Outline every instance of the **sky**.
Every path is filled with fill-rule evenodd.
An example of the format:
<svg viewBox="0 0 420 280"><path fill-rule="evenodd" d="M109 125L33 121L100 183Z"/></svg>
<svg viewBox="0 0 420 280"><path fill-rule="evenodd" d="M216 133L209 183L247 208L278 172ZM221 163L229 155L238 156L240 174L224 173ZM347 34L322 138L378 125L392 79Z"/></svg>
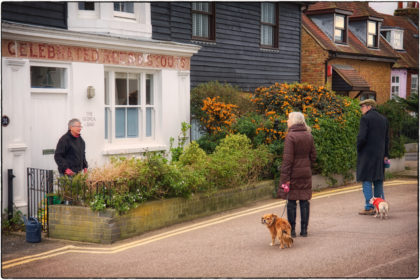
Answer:
<svg viewBox="0 0 420 280"><path fill-rule="evenodd" d="M385 14L393 15L395 8L396 10L398 6L398 2L386 2L372 1L374 2L369 2L369 6L374 9L378 12Z"/></svg>

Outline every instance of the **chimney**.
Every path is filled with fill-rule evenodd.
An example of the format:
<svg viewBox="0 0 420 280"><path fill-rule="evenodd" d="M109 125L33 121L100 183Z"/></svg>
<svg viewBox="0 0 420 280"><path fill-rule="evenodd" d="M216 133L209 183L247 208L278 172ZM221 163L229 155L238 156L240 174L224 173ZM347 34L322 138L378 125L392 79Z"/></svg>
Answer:
<svg viewBox="0 0 420 280"><path fill-rule="evenodd" d="M403 2L398 2L398 9L394 11L394 16L402 16L410 18L413 22L417 25L419 21L419 7L418 2L412 1L408 2L407 1L407 6L405 9L403 6Z"/></svg>

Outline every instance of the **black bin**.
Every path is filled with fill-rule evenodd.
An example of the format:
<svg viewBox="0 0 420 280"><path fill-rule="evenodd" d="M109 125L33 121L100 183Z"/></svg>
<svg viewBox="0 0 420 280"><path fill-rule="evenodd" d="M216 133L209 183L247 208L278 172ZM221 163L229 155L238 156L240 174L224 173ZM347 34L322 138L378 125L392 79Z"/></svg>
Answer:
<svg viewBox="0 0 420 280"><path fill-rule="evenodd" d="M24 219L26 231L26 241L32 243L36 243L41 242L41 235L42 225L38 221L36 218L30 217L27 220L25 216L24 215Z"/></svg>

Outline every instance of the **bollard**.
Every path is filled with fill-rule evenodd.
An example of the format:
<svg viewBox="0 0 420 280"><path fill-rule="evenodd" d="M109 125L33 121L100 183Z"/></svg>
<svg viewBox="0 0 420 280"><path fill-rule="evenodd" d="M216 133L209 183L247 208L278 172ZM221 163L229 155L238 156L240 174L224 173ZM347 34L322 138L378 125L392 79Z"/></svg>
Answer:
<svg viewBox="0 0 420 280"><path fill-rule="evenodd" d="M26 241L32 243L36 243L41 242L41 235L42 225L40 224L36 218L30 217L27 220L25 216L23 216L26 230Z"/></svg>

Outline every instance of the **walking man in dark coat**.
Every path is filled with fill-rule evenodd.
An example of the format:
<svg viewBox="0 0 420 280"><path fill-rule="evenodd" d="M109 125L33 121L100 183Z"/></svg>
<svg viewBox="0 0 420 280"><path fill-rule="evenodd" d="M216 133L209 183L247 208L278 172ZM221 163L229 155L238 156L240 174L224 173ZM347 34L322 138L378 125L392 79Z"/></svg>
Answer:
<svg viewBox="0 0 420 280"><path fill-rule="evenodd" d="M373 196L384 198L383 186L384 176L384 161L388 159L389 155L388 150L389 137L388 136L388 122L386 118L375 110L376 102L372 99L368 99L360 102L359 104L363 115L360 121L359 133L357 137L357 180L362 182L363 191L365 199L365 208L358 214L365 215L374 215L374 206L368 202ZM372 182L374 186L374 191L372 195Z"/></svg>
<svg viewBox="0 0 420 280"><path fill-rule="evenodd" d="M68 132L61 137L57 145L55 153L54 158L58 166L58 170L61 175L65 175L72 176L83 170L86 174L88 165L86 160L85 153L85 143L80 134L82 128L80 120L76 119L71 119L68 124Z"/></svg>

